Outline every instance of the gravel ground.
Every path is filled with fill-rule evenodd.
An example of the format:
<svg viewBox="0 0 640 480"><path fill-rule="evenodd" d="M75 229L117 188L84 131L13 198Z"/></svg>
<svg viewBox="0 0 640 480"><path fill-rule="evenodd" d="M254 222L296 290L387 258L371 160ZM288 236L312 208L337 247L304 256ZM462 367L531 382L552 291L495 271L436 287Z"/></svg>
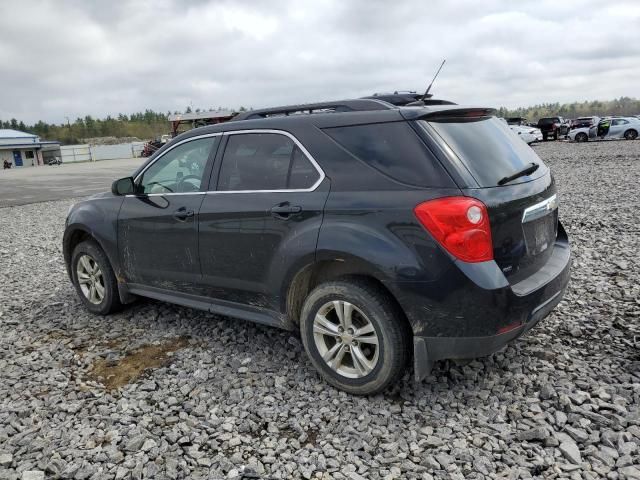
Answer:
<svg viewBox="0 0 640 480"><path fill-rule="evenodd" d="M570 234L574 255L572 283L563 303L525 338L492 357L461 365L441 362L427 380L416 385L408 375L389 391L371 398L353 397L327 386L314 371L294 334L153 301L142 301L119 314L104 318L88 314L79 303L64 270L60 241L69 200L1 209L0 240L0 478L118 478L233 478L253 468L262 478L377 479L585 478L640 479L640 324L639 198L637 180L640 176L640 141L585 144L549 143L534 148L552 168L559 186L562 220Z"/></svg>

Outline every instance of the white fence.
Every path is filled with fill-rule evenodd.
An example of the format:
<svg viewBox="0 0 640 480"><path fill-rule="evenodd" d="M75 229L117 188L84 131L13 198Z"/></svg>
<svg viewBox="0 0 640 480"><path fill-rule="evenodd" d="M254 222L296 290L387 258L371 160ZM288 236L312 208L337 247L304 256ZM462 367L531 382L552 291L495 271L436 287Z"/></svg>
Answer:
<svg viewBox="0 0 640 480"><path fill-rule="evenodd" d="M134 142L130 143L114 145L69 145L60 147L60 155L63 163L69 163L87 161L95 161L139 157L144 147L144 142Z"/></svg>

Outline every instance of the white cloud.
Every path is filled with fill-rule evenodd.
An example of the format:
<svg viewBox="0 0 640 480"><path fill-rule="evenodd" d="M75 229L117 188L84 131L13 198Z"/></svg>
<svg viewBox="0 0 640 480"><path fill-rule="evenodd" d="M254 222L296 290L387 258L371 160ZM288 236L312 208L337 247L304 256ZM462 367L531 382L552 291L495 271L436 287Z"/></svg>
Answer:
<svg viewBox="0 0 640 480"><path fill-rule="evenodd" d="M214 1L182 2L175 0L106 2L77 0L66 2L4 1L0 7L0 119L63 121L65 117L116 115L150 108L161 111L183 110L188 103L203 108L222 106L264 106L366 95L377 91L425 87L443 57L448 61L434 88L436 95L462 103L515 106L546 102L636 96L640 67L640 5L634 0L606 3L592 0L580 2L490 0L389 2L378 0L341 1L337 0Z"/></svg>

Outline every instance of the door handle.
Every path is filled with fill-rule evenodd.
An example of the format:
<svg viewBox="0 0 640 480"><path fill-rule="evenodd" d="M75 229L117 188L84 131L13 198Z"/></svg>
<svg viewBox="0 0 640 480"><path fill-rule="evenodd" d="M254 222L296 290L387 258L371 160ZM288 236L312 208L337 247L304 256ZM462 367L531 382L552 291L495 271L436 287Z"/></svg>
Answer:
<svg viewBox="0 0 640 480"><path fill-rule="evenodd" d="M302 206L292 206L287 203L283 203L285 204L280 204L275 206L271 208L271 213L274 217L282 219L286 219L293 215L300 213L302 210Z"/></svg>
<svg viewBox="0 0 640 480"><path fill-rule="evenodd" d="M195 213L194 212L193 210L188 210L184 207L181 207L181 208L175 211L173 216L178 220L183 221L184 221L188 218L193 217Z"/></svg>

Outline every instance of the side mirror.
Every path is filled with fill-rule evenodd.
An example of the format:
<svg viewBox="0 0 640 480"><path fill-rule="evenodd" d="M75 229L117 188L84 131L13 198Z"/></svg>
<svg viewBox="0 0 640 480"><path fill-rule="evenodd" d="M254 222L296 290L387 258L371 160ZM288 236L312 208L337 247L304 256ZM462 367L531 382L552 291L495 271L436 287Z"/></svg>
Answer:
<svg viewBox="0 0 640 480"><path fill-rule="evenodd" d="M132 177L124 177L113 182L111 190L113 194L117 196L121 196L134 193L134 182Z"/></svg>

